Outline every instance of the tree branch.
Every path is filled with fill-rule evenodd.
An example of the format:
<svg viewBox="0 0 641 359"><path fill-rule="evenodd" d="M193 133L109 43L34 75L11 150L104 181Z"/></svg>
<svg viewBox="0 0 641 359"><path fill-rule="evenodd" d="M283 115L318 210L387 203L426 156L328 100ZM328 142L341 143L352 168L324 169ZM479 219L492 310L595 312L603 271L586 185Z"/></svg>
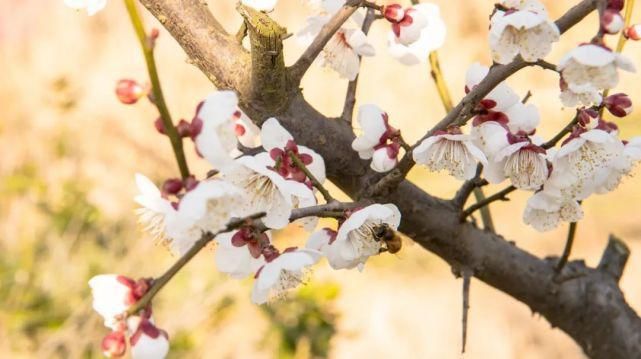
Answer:
<svg viewBox="0 0 641 359"><path fill-rule="evenodd" d="M286 105L287 97L287 73L284 61L283 44L283 38L287 33L286 29L282 27L270 18L267 14L257 11L252 8L238 3L237 10L244 18L250 40L251 52L251 102L274 113Z"/></svg>
<svg viewBox="0 0 641 359"><path fill-rule="evenodd" d="M349 82L347 89L346 94L343 110L341 118L348 123L351 124L353 119L353 114L356 101L356 92L358 84L359 74L354 80ZM368 10L362 26L362 30L364 34L368 34L369 30L375 19L375 10L370 8ZM359 67L363 57L359 55Z"/></svg>

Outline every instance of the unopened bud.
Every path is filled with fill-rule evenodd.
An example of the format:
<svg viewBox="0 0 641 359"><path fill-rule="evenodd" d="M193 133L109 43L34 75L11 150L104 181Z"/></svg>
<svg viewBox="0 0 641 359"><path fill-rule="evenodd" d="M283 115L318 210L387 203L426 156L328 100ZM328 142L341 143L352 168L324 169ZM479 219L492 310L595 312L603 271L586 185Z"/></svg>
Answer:
<svg viewBox="0 0 641 359"><path fill-rule="evenodd" d="M405 16L405 12L400 4L390 4L392 5L385 6L383 10L383 16L389 21L395 23L400 22Z"/></svg>
<svg viewBox="0 0 641 359"><path fill-rule="evenodd" d="M183 119L181 119L176 127L178 133L180 137L184 138L187 137L191 137L192 135L191 133L192 125Z"/></svg>
<svg viewBox="0 0 641 359"><path fill-rule="evenodd" d="M160 34L159 30L156 28L152 28L148 37L147 40L149 44L152 48L155 46L156 41L158 38Z"/></svg>
<svg viewBox="0 0 641 359"><path fill-rule="evenodd" d="M638 41L641 40L641 24L636 24L626 28L623 33L626 38L630 40Z"/></svg>
<svg viewBox="0 0 641 359"><path fill-rule="evenodd" d="M164 135L166 134L166 130L164 124L164 123L161 117L159 117L154 121L154 125L156 129L159 133Z"/></svg>
<svg viewBox="0 0 641 359"><path fill-rule="evenodd" d="M114 331L105 336L102 341L101 345L101 349L104 355L108 358L116 358L124 356L126 349L126 341L125 337L124 332L120 331Z"/></svg>
<svg viewBox="0 0 641 359"><path fill-rule="evenodd" d="M165 181L162 186L162 192L165 194L177 195L183 188L183 183L181 179L173 178Z"/></svg>
<svg viewBox="0 0 641 359"><path fill-rule="evenodd" d="M628 95L622 93L618 93L609 96L604 100L604 104L608 110L611 114L617 117L624 117L630 114L633 110L633 105L631 100Z"/></svg>
<svg viewBox="0 0 641 359"><path fill-rule="evenodd" d="M624 19L618 11L612 10L606 10L603 15L601 19L601 25L604 31L609 34L615 34L622 30L625 25Z"/></svg>
<svg viewBox="0 0 641 359"><path fill-rule="evenodd" d="M147 94L148 90L142 86L134 80L128 79L123 79L118 82L115 91L117 97L120 102L127 105L134 104L141 98Z"/></svg>
<svg viewBox="0 0 641 359"><path fill-rule="evenodd" d="M609 9L617 11L617 12L622 10L623 9L625 4L625 0L608 0L607 5L607 9Z"/></svg>

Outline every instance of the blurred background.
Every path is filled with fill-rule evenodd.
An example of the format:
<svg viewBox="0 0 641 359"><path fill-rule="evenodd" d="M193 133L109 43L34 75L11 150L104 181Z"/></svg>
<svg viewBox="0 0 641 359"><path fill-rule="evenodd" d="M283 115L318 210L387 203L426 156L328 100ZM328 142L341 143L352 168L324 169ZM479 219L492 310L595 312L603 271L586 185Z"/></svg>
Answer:
<svg viewBox="0 0 641 359"><path fill-rule="evenodd" d="M62 0L0 0L0 199L0 358L100 358L99 343L106 331L97 315L92 312L87 280L96 273L120 273L134 277L159 275L176 259L140 229L134 211L134 174L139 171L158 181L178 174L168 142L154 131L155 108L145 101L133 106L122 106L114 96L114 84L121 78L147 79L144 63L121 0L110 0L106 9L92 18L63 6ZM260 307L250 304L251 281L234 281L216 272L212 247L202 252L155 299L155 320L171 334L171 358L391 358L460 358L461 280L454 277L443 261L407 240L399 255L385 255L370 260L365 271L333 271L322 261L310 282L288 300ZM473 279L466 358L583 358L582 352L572 340L522 304ZM374 102L389 112L391 124L401 129L411 144L444 115L426 66L403 67L387 54L385 43L389 25L378 21L369 34L379 54L364 60L358 94L359 103ZM641 286L636 279L641 270L641 178L627 178L613 194L592 197L585 203L586 217L580 224L572 258L582 258L590 265L596 264L611 232L623 238L633 251L621 284L632 307L641 311ZM448 29L448 40L440 52L445 77L456 101L463 95L465 69L474 61L490 64L487 42L488 19L493 0L438 0ZM157 47L157 58L164 89L174 119L191 119L196 105L214 88L195 67L187 63L184 52L163 29ZM539 256L560 255L565 241L566 225L543 235L522 224L521 217L527 193L518 193L492 207L498 232ZM507 82L523 96L530 89L543 115L539 134L548 138L573 117L573 109L563 109L558 98L557 75L533 68L523 70ZM314 66L304 81L305 96L328 116L340 114L346 83L329 70ZM416 167L409 177L438 196L451 197L461 183ZM556 44L548 60L556 63L568 49L591 38L596 28L596 16L591 16ZM299 0L281 0L273 16L295 33L311 10ZM215 15L231 33L241 24L233 0L209 1ZM640 103L639 75L625 74L618 88ZM639 114L617 120L624 138L641 134ZM201 176L208 170L206 163L194 154L192 143L185 143L193 171ZM545 1L552 18L557 18L577 0ZM294 229L278 232L276 241L302 244L305 235ZM286 42L287 62L292 63L302 51L293 38ZM641 44L629 43L625 51L640 67ZM148 26L160 26L145 12ZM499 186L486 189L492 194ZM638 10L633 19L641 20Z"/></svg>

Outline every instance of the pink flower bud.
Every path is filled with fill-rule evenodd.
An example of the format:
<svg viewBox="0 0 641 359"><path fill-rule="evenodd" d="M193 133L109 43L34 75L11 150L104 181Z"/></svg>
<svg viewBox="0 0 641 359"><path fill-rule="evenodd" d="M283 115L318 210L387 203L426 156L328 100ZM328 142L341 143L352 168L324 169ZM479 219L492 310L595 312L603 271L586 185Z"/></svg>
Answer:
<svg viewBox="0 0 641 359"><path fill-rule="evenodd" d="M631 100L628 95L622 93L618 93L609 96L604 100L604 104L608 110L611 114L617 117L624 117L630 114L633 109L633 105Z"/></svg>
<svg viewBox="0 0 641 359"><path fill-rule="evenodd" d="M165 194L177 195L183 188L183 184L181 179L176 178L172 178L165 181L162 186L162 192Z"/></svg>
<svg viewBox="0 0 641 359"><path fill-rule="evenodd" d="M163 122L162 118L158 117L154 122L154 125L157 131L161 134L165 135L166 133L165 127Z"/></svg>
<svg viewBox="0 0 641 359"><path fill-rule="evenodd" d="M149 91L135 81L136 80L127 79L123 79L118 82L115 91L117 97L120 102L127 105L134 104L141 98L147 94Z"/></svg>
<svg viewBox="0 0 641 359"><path fill-rule="evenodd" d="M190 191L194 189L199 183L199 182L192 174L185 179L184 180L184 187L186 191Z"/></svg>
<svg viewBox="0 0 641 359"><path fill-rule="evenodd" d="M192 125L188 122L183 119L181 119L176 127L178 133L180 137L184 138L192 136L191 132L192 128Z"/></svg>
<svg viewBox="0 0 641 359"><path fill-rule="evenodd" d="M624 19L618 11L612 10L606 10L603 15L601 19L601 25L604 31L610 34L615 34L622 30L625 25Z"/></svg>
<svg viewBox="0 0 641 359"><path fill-rule="evenodd" d="M385 18L389 21L394 23L399 22L404 18L405 14L404 10L400 4L390 4L392 5L385 6L383 10L383 14Z"/></svg>
<svg viewBox="0 0 641 359"><path fill-rule="evenodd" d="M124 333L120 331L114 331L105 336L102 341L101 345L101 349L104 355L108 358L116 358L124 356L126 349L126 341Z"/></svg>
<svg viewBox="0 0 641 359"><path fill-rule="evenodd" d="M636 24L626 28L624 31L624 35L627 39L635 41L637 41L641 40L641 24Z"/></svg>
<svg viewBox="0 0 641 359"><path fill-rule="evenodd" d="M621 11L624 7L625 3L625 0L608 0L607 4L607 8L613 10L617 11Z"/></svg>

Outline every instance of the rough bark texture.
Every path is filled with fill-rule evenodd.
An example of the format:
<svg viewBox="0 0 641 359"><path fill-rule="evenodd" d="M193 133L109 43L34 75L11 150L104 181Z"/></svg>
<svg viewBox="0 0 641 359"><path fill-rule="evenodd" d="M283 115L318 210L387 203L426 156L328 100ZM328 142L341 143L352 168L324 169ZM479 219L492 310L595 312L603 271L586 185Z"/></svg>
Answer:
<svg viewBox="0 0 641 359"><path fill-rule="evenodd" d="M598 269L589 268L581 261L570 262L559 276L554 271L555 260L537 258L496 233L481 230L471 223L460 223L460 209L450 201L435 198L404 179L396 186L390 186L374 200L396 204L402 212L403 218L400 230L451 265L456 272L464 268L472 271L475 277L522 302L570 335L591 358L641 358L641 320L625 301L618 282L629 252L620 241L613 238ZM251 56L229 35L225 33L200 0L141 0L182 46L192 60L218 88L234 89L238 92L245 111L258 123L274 115L293 134L298 143L311 147L323 156L327 165L328 178L353 198L363 197L362 189L371 187L380 177L372 173L366 161L361 160L351 147L354 134L349 124L343 120L326 118L305 101L296 81L290 81L285 96L285 106L272 107L252 100L259 89L251 88L252 78L267 76L279 78L298 79L300 73L259 73L263 71L285 71L280 65L275 68L259 66L250 71L250 61L260 61L258 53ZM495 67L488 78L460 103L444 120L454 123L466 120L473 105L501 81L528 64L518 60L511 64ZM596 0L583 0L556 23L565 31L595 9ZM272 52L261 56L275 56Z"/></svg>

